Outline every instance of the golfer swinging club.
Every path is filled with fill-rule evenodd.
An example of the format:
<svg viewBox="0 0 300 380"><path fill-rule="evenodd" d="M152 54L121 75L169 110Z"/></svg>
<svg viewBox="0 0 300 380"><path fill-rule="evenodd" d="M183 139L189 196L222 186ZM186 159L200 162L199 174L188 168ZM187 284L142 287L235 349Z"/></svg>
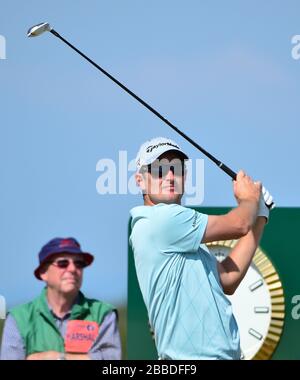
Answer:
<svg viewBox="0 0 300 380"><path fill-rule="evenodd" d="M238 327L232 311L231 304L225 294L233 294L246 274L259 243L265 225L269 216L269 209L266 205L272 205L272 196L265 190L263 195L261 182L255 182L241 170L233 184L233 190L238 206L223 216L206 215L180 205L184 191L185 171L184 161L189 158L174 141L164 138L156 138L144 143L137 154L136 162L137 168L136 181L143 194L144 205L131 209L132 223L132 231L130 240L133 250L137 275L144 301L147 308L150 323L154 333L159 359L240 359L241 352ZM239 239L229 256L219 264L204 243L229 239Z"/></svg>

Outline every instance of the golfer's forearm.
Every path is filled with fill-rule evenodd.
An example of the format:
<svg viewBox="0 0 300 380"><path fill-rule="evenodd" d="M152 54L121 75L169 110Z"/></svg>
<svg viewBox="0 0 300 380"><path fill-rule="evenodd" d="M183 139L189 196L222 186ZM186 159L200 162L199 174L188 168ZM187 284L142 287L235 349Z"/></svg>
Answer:
<svg viewBox="0 0 300 380"><path fill-rule="evenodd" d="M246 235L239 240L230 254L221 264L219 267L220 269L220 280L224 290L228 294L233 294L236 289L244 277L250 265L261 238L265 223L265 218L261 217L258 217L254 225L247 235Z"/></svg>
<svg viewBox="0 0 300 380"><path fill-rule="evenodd" d="M258 203L254 201L246 200L242 200L236 208L232 210L229 214L232 213L237 220L239 220L240 223L243 227L245 234L249 232L254 225L256 221L256 217L258 209Z"/></svg>
<svg viewBox="0 0 300 380"><path fill-rule="evenodd" d="M208 215L208 221L206 230L202 239L202 243L206 243L219 240L223 240L238 239L244 236L249 232L252 227L254 223L256 218L258 205L256 201L241 201L238 207L235 208L226 214L224 215Z"/></svg>

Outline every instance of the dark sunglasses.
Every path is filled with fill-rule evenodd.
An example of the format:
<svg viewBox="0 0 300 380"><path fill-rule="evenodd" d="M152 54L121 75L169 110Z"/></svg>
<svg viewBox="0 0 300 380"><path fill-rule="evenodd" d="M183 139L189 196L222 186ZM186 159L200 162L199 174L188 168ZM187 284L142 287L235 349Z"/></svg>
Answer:
<svg viewBox="0 0 300 380"><path fill-rule="evenodd" d="M164 165L160 165L150 164L141 168L140 172L143 173L147 172L151 174L153 178L163 178L170 172L168 171L172 171L173 175L176 176L184 176L186 168L184 163L176 163L178 164L174 164L168 165L169 164Z"/></svg>
<svg viewBox="0 0 300 380"><path fill-rule="evenodd" d="M70 259L59 259L55 261L50 261L49 264L53 265L61 269L67 269L71 262L72 262L77 269L82 269L89 265L83 260L78 259L74 260Z"/></svg>

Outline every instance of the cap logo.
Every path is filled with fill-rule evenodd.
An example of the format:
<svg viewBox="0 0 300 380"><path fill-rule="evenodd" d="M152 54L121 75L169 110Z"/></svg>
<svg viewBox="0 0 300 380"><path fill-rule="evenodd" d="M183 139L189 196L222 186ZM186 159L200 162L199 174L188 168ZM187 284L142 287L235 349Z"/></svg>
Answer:
<svg viewBox="0 0 300 380"><path fill-rule="evenodd" d="M160 148L158 147L163 146L167 145L170 146L175 147L175 148L180 150L179 146L169 142L164 142L166 143L159 143L155 145L151 145L146 148L146 152L149 153L150 153L155 149Z"/></svg>
<svg viewBox="0 0 300 380"><path fill-rule="evenodd" d="M61 248L73 246L79 247L80 246L73 241L74 240L68 239L64 239L60 242L59 247Z"/></svg>

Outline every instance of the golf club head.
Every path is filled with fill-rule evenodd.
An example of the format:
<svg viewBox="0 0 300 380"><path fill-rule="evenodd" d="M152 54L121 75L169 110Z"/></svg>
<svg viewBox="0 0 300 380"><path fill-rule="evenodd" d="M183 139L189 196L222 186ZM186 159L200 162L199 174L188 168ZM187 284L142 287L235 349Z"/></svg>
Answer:
<svg viewBox="0 0 300 380"><path fill-rule="evenodd" d="M52 28L51 28L49 23L45 22L43 23L42 23L35 25L28 30L27 35L29 37L33 37L38 36L46 31L51 31Z"/></svg>

